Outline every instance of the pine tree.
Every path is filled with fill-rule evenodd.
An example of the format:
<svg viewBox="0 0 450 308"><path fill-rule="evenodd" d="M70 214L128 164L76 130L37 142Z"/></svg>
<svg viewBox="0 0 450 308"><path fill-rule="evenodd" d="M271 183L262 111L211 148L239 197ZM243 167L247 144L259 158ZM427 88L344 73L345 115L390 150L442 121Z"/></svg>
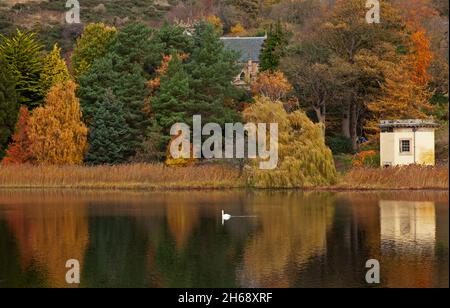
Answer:
<svg viewBox="0 0 450 308"><path fill-rule="evenodd" d="M148 91L146 87L146 81L142 67L137 64L121 64L122 60L116 53L108 53L106 56L95 61L90 70L84 75L79 78L80 86L78 93L85 121L90 128L91 124L95 115L99 112L98 108L102 102L108 89L112 91L117 100L124 104L123 109L123 115L130 129L127 145L128 154L130 157L134 155L144 138L147 127L150 120L148 116L144 111L145 101Z"/></svg>
<svg viewBox="0 0 450 308"><path fill-rule="evenodd" d="M82 163L87 146L87 136L88 130L81 120L82 114L81 114L79 102L75 95L76 85L73 81L69 81L64 84L57 84L48 92L44 106L35 109L30 120L30 130L29 134L31 142L30 148L38 164L64 164L73 165Z"/></svg>
<svg viewBox="0 0 450 308"><path fill-rule="evenodd" d="M61 57L61 49L55 44L52 51L45 57L43 69L41 73L40 80L41 85L42 93L45 96L50 89L55 85L59 83L63 83L67 82L70 78L66 63Z"/></svg>
<svg viewBox="0 0 450 308"><path fill-rule="evenodd" d="M107 89L103 100L98 103L97 112L93 115L93 120L90 126L89 145L89 149L86 155L86 162L90 164L116 164L126 162L128 158L127 140L129 135L129 128L125 120L124 115L123 105L114 95L112 89Z"/></svg>
<svg viewBox="0 0 450 308"><path fill-rule="evenodd" d="M26 105L31 108L38 106L42 103L43 99L42 90L40 84L40 80L43 64L43 45L37 41L35 33L26 33L18 30L14 37L9 38L0 34L0 55L3 56L11 71L13 76L16 80L16 91L18 95L18 100L20 104Z"/></svg>
<svg viewBox="0 0 450 308"><path fill-rule="evenodd" d="M185 66L185 70L189 76L190 102L194 102L186 105L187 113L190 117L195 114L201 114L205 121L222 124L228 122L233 122L237 120L239 115L233 109L234 100L239 96L239 90L234 86L232 82L240 70L237 64L238 55L234 52L225 49L217 34L214 30L214 27L206 23L198 23L193 37L194 41L194 48Z"/></svg>
<svg viewBox="0 0 450 308"><path fill-rule="evenodd" d="M19 107L17 100L17 96L15 88L16 84L14 78L9 69L5 60L0 57L0 159L3 157L5 148L6 147L13 132L17 119Z"/></svg>
<svg viewBox="0 0 450 308"><path fill-rule="evenodd" d="M154 65L156 48L151 40L151 30L140 24L131 24L122 29L117 35L104 57L95 60L87 73L79 77L80 88L78 93L86 123L90 126L94 115L98 112L97 108L104 98L107 89L111 89L117 100L124 104L123 109L125 119L130 129L127 145L128 157L134 156L141 145L150 122L150 118L145 111L145 103L149 90L146 86L149 76L148 72L156 70ZM161 59L161 53L157 58Z"/></svg>
<svg viewBox="0 0 450 308"><path fill-rule="evenodd" d="M160 86L157 97L151 98L151 109L157 122L167 136L168 135L173 124L178 123L192 123L192 114L189 113L191 107L197 103L190 99L189 77L184 68L180 59L175 55L170 61L167 72L161 77ZM200 105L197 112L201 113Z"/></svg>
<svg viewBox="0 0 450 308"><path fill-rule="evenodd" d="M114 39L117 31L114 27L109 27L102 23L94 23L86 26L81 37L78 40L72 56L72 63L74 76L77 78L87 72L94 60L99 58L105 55L111 43Z"/></svg>
<svg viewBox="0 0 450 308"><path fill-rule="evenodd" d="M19 117L15 128L15 132L12 137L12 143L8 147L5 157L2 162L3 165L20 164L29 163L33 162L33 156L30 148L31 144L31 141L29 137L30 114L25 106L21 106L19 113Z"/></svg>
<svg viewBox="0 0 450 308"><path fill-rule="evenodd" d="M175 54L191 54L193 46L193 41L192 37L186 34L184 28L179 26L173 25L168 24L170 23L165 23L162 28L157 31L154 36L153 42L155 50L160 50L160 54L168 55Z"/></svg>
<svg viewBox="0 0 450 308"><path fill-rule="evenodd" d="M273 71L277 69L279 65L281 59L284 55L284 50L288 43L287 33L283 28L279 20L275 26L271 25L265 45L261 55L261 65L260 67L261 71Z"/></svg>

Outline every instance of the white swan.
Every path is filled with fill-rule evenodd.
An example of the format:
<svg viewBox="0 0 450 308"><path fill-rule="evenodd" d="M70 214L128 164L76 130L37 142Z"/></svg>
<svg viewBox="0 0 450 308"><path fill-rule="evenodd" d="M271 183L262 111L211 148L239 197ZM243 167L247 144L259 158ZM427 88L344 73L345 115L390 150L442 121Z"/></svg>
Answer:
<svg viewBox="0 0 450 308"><path fill-rule="evenodd" d="M224 213L224 210L222 210L222 224L224 224L224 221L227 221L231 219L231 215L227 214Z"/></svg>

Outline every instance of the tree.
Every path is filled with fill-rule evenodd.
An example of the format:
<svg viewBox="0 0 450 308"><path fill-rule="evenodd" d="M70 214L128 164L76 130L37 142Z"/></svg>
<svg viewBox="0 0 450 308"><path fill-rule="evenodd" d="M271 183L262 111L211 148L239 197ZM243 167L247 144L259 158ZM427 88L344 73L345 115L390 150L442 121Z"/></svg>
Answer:
<svg viewBox="0 0 450 308"><path fill-rule="evenodd" d="M191 54L193 46L193 38L185 33L186 30L182 27L165 23L154 35L152 42L155 49L155 54L159 57L154 57L159 62L153 64L156 66L162 60L161 57L162 55L183 54Z"/></svg>
<svg viewBox="0 0 450 308"><path fill-rule="evenodd" d="M191 109L198 107L197 112L201 113L201 107L196 104L197 102L192 100L190 96L189 77L179 58L175 56L171 58L167 71L161 78L158 93L154 98L151 98L151 110L159 126L162 127L164 134L169 137L170 129L174 123L191 123L193 115L196 111ZM166 136L166 144L170 140Z"/></svg>
<svg viewBox="0 0 450 308"><path fill-rule="evenodd" d="M427 37L425 31L419 31L412 34L411 39L413 46L413 52L415 53L414 62L414 66L415 70L413 78L415 82L419 85L423 86L427 86L430 80L430 77L428 71L431 65L433 59L433 55L430 49L430 41Z"/></svg>
<svg viewBox="0 0 450 308"><path fill-rule="evenodd" d="M0 34L0 53L8 65L11 72L16 81L16 91L18 95L18 100L20 104L33 108L40 105L43 99L42 90L40 84L40 78L43 66L43 45L37 41L35 33L28 33L17 30L17 32L11 39Z"/></svg>
<svg viewBox="0 0 450 308"><path fill-rule="evenodd" d="M238 115L234 109L234 101L240 94L239 89L234 86L232 82L241 70L237 64L238 57L237 53L225 49L223 44L212 26L206 23L202 22L197 25L193 36L194 46L192 53L186 61L184 67L189 77L189 88L190 90L189 101L194 103L187 105L187 115L190 117L195 114L201 114L205 121L223 124L227 122L233 122L238 119Z"/></svg>
<svg viewBox="0 0 450 308"><path fill-rule="evenodd" d="M261 63L260 68L262 72L267 70L272 71L277 69L279 65L280 61L284 54L288 41L287 33L283 28L279 20L275 26L271 25L265 45L260 58Z"/></svg>
<svg viewBox="0 0 450 308"><path fill-rule="evenodd" d="M166 148L170 140L169 133L173 124L181 122L191 124L193 115L200 114L204 122L213 122L222 125L228 122L235 122L239 115L233 108L234 99L239 94L232 82L239 71L237 64L237 55L233 52L226 50L213 26L204 22L197 24L193 39L193 47L192 52L188 57L177 54L167 57L158 70L158 74L150 83L151 90L150 105L151 114L164 135L164 143ZM166 149L161 149L163 153Z"/></svg>
<svg viewBox="0 0 450 308"><path fill-rule="evenodd" d="M313 123L309 120L305 113L299 110L289 114L285 111L281 102L274 102L266 97L257 98L256 103L252 105L244 111L244 117L245 121L255 123L278 123L279 135L277 148L279 155L278 165L276 169L272 170L260 170L258 161L253 161L248 172L249 184L255 187L266 188L296 188L315 187L323 185L329 185L335 183L337 179L337 175L332 154L330 149L326 147L321 126Z"/></svg>
<svg viewBox="0 0 450 308"><path fill-rule="evenodd" d="M30 148L38 164L56 164L60 165L64 164L73 165L82 163L87 147L87 135L88 131L81 119L82 116L78 99L75 95L76 85L73 81L69 81L64 84L57 84L48 92L44 106L35 109L30 120L30 130L29 134L31 142Z"/></svg>
<svg viewBox="0 0 450 308"><path fill-rule="evenodd" d="M142 24L131 24L122 29L117 35L105 56L94 61L91 67L87 73L79 77L80 88L78 92L85 120L89 127L108 89L112 91L117 100L124 104L123 109L125 119L130 129L127 144L128 157L134 156L141 145L150 122L150 118L145 110L149 89L146 87L150 74L154 72L158 64L154 64L157 59L161 59L158 46L152 38L152 31Z"/></svg>
<svg viewBox="0 0 450 308"><path fill-rule="evenodd" d="M17 96L15 88L16 84L15 80L9 69L5 60L0 57L0 159L3 158L5 147L6 147L13 132L17 119L19 107L17 100Z"/></svg>
<svg viewBox="0 0 450 308"><path fill-rule="evenodd" d="M73 71L75 78L77 78L86 73L94 61L95 60L105 55L111 42L113 41L117 31L114 27L109 27L102 23L94 23L86 26L82 35L78 40L71 59L72 61Z"/></svg>
<svg viewBox="0 0 450 308"><path fill-rule="evenodd" d="M309 63L300 56L296 55L291 55L283 60L281 67L286 73L295 90L297 95L304 107L310 108L314 111L318 122L322 124L322 125L325 134L326 131L326 124L327 112L334 98L333 88L335 83L334 77L329 66L329 65L321 63Z"/></svg>
<svg viewBox="0 0 450 308"><path fill-rule="evenodd" d="M63 83L67 82L70 78L66 63L61 57L61 49L55 44L52 51L44 58L44 63L40 78L40 87L42 91L44 97L50 89L55 85L59 83Z"/></svg>
<svg viewBox="0 0 450 308"><path fill-rule="evenodd" d="M380 92L380 86L384 80L383 70L379 70L385 61L398 61L398 57L391 56L394 54L407 53L407 36L406 27L398 12L387 2L382 2L383 22L379 24L368 24L365 17L367 11L365 7L366 1L362 0L338 0L329 15L323 19L314 34L316 44L329 51L329 56L327 62L330 66L335 79L338 83L334 89L334 99L339 111L342 115L342 132L344 136L351 138L354 150L358 149L358 138L363 132L364 121L371 115L367 111L367 103L374 100L374 96Z"/></svg>
<svg viewBox="0 0 450 308"><path fill-rule="evenodd" d="M205 20L212 25L213 25L218 35L223 35L223 24L220 18L221 17L219 17L215 15L208 15Z"/></svg>
<svg viewBox="0 0 450 308"><path fill-rule="evenodd" d="M29 135L30 115L28 109L22 105L19 112L19 117L15 128L15 132L12 137L12 143L10 143L6 152L6 155L2 162L3 165L20 164L28 163L33 162L33 156L30 148L31 142Z"/></svg>
<svg viewBox="0 0 450 308"><path fill-rule="evenodd" d="M91 132L89 136L89 149L86 155L86 162L89 164L116 164L126 162L128 158L127 139L129 135L129 128L124 117L123 105L114 95L112 89L107 89L103 100L98 103L97 111L94 115L90 128Z"/></svg>
<svg viewBox="0 0 450 308"><path fill-rule="evenodd" d="M238 9L239 11L244 13L243 20L249 26L254 26L257 22L258 17L259 15L260 7L259 0L226 0L226 4L230 4Z"/></svg>
<svg viewBox="0 0 450 308"><path fill-rule="evenodd" d="M432 95L425 85L422 85L415 80L415 75L414 66L412 66L410 61L405 61L394 65L385 71L386 77L385 81L381 87L382 93L376 100L368 103L368 109L375 116L366 125L366 129L369 134L375 136L379 133L379 119L389 120L402 119L423 119L428 117L427 112L433 109L429 102Z"/></svg>
<svg viewBox="0 0 450 308"><path fill-rule="evenodd" d="M285 76L281 71L276 71L272 73L270 72L263 72L259 74L257 79L252 85L252 91L255 96L259 95L267 97L273 101L278 101L282 100L286 98L289 92L294 89Z"/></svg>

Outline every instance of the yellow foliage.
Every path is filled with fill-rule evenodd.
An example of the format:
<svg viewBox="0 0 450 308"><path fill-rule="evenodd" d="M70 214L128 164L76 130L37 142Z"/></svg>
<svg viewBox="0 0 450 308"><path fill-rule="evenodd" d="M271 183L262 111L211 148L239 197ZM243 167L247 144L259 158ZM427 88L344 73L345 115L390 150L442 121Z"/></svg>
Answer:
<svg viewBox="0 0 450 308"><path fill-rule="evenodd" d="M213 15L209 15L206 19L206 20L209 24L213 25L216 31L219 35L222 35L223 33L223 25L222 21L219 16Z"/></svg>
<svg viewBox="0 0 450 308"><path fill-rule="evenodd" d="M81 120L82 116L78 99L75 95L76 85L73 81L67 81L69 82L56 84L49 92L46 98L45 105L34 110L30 119L30 129L29 133L31 143L30 148L38 164L64 164L73 165L82 163L87 147L87 136L88 130Z"/></svg>
<svg viewBox="0 0 450 308"><path fill-rule="evenodd" d="M82 75L88 70L95 59L99 58L105 54L108 45L111 41L117 31L115 27L110 27L102 23L94 23L86 26L82 35L78 40L72 56L72 61L74 76L77 78Z"/></svg>
<svg viewBox="0 0 450 308"><path fill-rule="evenodd" d="M335 183L337 179L337 175L331 150L325 144L322 128L321 124L314 124L306 115L303 111L299 111L289 114L285 111L281 102L274 102L266 97L256 98L257 102L244 111L244 118L247 122L260 123L278 123L279 135L279 141L278 145L279 159L277 168L274 170L259 170L259 161L253 161L248 176L249 184L256 187L265 188L295 188L327 185Z"/></svg>
<svg viewBox="0 0 450 308"><path fill-rule="evenodd" d="M171 144L176 137L174 137L169 144L167 148L167 157L165 163L165 165L173 167L183 167L190 166L194 164L195 164L196 160L197 159L193 158L193 151L192 146L191 144L191 149L190 153L191 153L191 158L186 159L187 158L173 158L170 153Z"/></svg>
<svg viewBox="0 0 450 308"><path fill-rule="evenodd" d="M66 63L61 57L61 49L55 44L52 51L45 57L43 69L40 78L41 86L44 97L52 87L58 83L63 83L69 80L70 78Z"/></svg>
<svg viewBox="0 0 450 308"><path fill-rule="evenodd" d="M252 89L254 96L259 95L267 97L273 101L278 101L284 99L287 95L287 94L294 89L285 76L281 71L277 71L273 72L264 72L260 73L257 79L252 85Z"/></svg>
<svg viewBox="0 0 450 308"><path fill-rule="evenodd" d="M413 58L409 57L398 63L391 64L384 69L385 77L385 82L381 86L381 93L379 97L373 101L367 104L368 109L375 116L366 125L366 132L373 137L378 135L379 131L379 120L413 119L422 119L427 118L426 112L433 109L429 102L432 95L427 86L419 83L415 79L416 73L414 70L415 67Z"/></svg>
<svg viewBox="0 0 450 308"><path fill-rule="evenodd" d="M239 22L238 24L237 24L231 28L230 32L234 35L240 35L244 34L246 30L245 29Z"/></svg>

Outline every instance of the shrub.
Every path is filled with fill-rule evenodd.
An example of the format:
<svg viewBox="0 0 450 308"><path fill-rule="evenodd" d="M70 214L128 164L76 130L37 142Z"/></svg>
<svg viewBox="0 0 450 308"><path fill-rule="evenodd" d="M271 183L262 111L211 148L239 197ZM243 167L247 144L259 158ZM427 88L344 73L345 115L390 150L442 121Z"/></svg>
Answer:
<svg viewBox="0 0 450 308"><path fill-rule="evenodd" d="M326 143L333 153L334 154L345 154L354 153L354 151L352 145L352 141L351 139L344 136L327 136L326 139Z"/></svg>
<svg viewBox="0 0 450 308"><path fill-rule="evenodd" d="M375 168L380 166L380 156L379 152L371 150L370 151L366 151L360 152L354 155L353 159L352 164L355 167L373 167Z"/></svg>

